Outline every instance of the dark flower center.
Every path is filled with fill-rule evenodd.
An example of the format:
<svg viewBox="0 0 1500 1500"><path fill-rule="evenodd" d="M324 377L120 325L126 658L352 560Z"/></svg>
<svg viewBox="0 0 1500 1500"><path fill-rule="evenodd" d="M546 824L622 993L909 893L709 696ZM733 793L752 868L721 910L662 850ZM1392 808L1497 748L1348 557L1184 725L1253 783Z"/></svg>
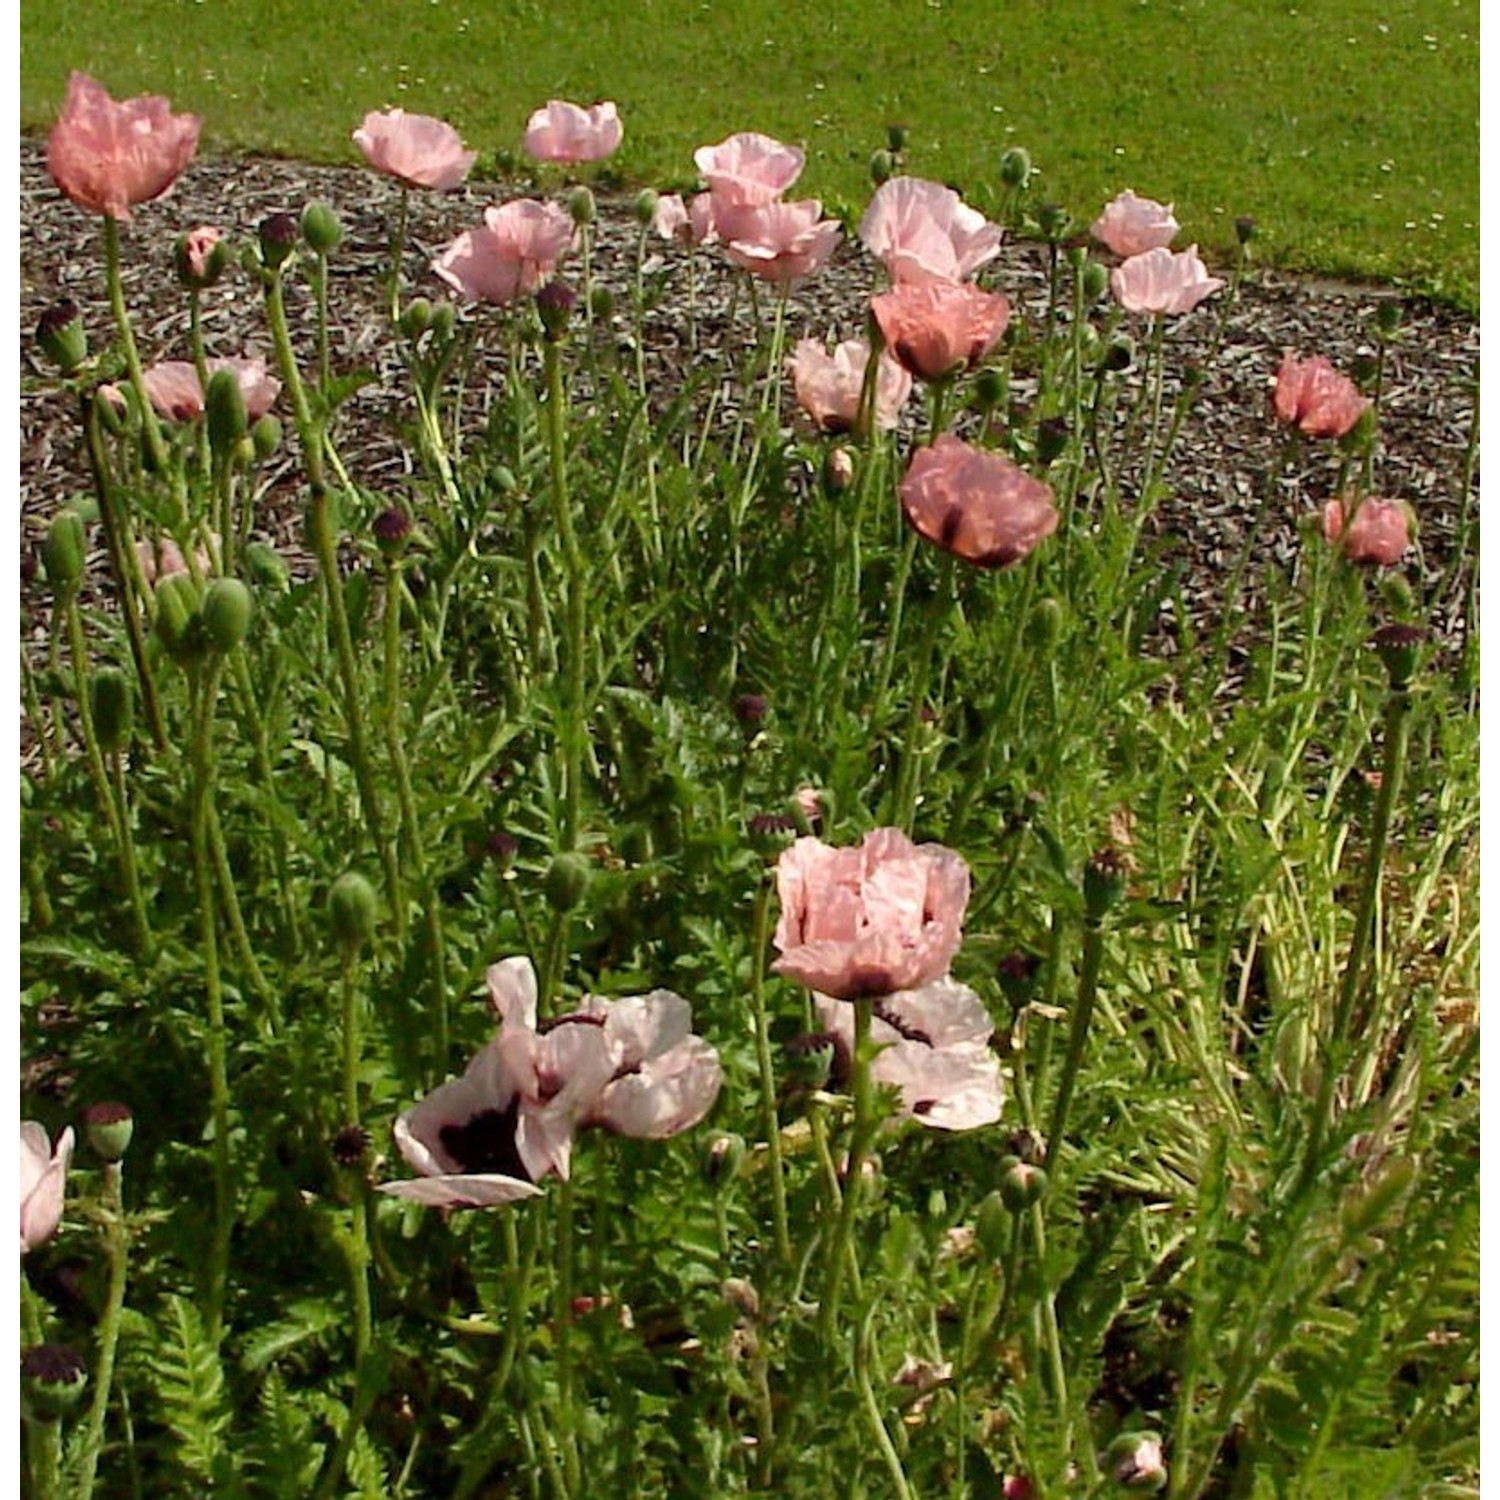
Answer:
<svg viewBox="0 0 1500 1500"><path fill-rule="evenodd" d="M443 1125L439 1132L439 1139L444 1150L464 1174L500 1174L528 1182L532 1180L519 1155L515 1137L521 1099L518 1094L504 1109L489 1109L480 1112L462 1124Z"/></svg>
<svg viewBox="0 0 1500 1500"><path fill-rule="evenodd" d="M892 1009L876 1001L871 1009L873 1017L882 1021L898 1033L904 1040L921 1044L930 1048L934 1045L929 1034L920 1028L908 1022Z"/></svg>

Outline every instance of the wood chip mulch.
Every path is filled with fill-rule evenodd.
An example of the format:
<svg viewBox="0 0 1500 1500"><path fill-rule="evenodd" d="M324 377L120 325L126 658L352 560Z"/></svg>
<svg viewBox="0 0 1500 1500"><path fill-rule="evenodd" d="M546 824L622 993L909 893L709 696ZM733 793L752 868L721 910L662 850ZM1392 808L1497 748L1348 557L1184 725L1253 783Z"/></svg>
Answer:
<svg viewBox="0 0 1500 1500"><path fill-rule="evenodd" d="M1169 371L1204 365L1203 382L1167 473L1171 493L1151 520L1184 571L1189 612L1221 609L1224 579L1254 527L1246 588L1258 569L1289 567L1302 544L1296 523L1328 498L1335 467L1329 444L1305 443L1300 471L1282 471L1263 521L1256 523L1285 436L1270 416L1269 391L1283 350L1324 355L1346 373L1374 360L1376 310L1396 295L1386 289L1295 280L1252 266L1214 352L1209 347L1219 320L1215 300L1170 326ZM164 199L137 209L121 240L125 287L144 361L187 358L188 307L171 270L174 239L196 223L211 223L236 239L252 236L261 219L321 199L340 214L346 236L332 259L333 359L336 369L369 368L381 381L345 406L337 437L346 465L365 489L402 488L411 466L391 419L403 407L401 367L381 305L381 283L400 197L397 185L367 170L244 157L199 157ZM1477 563L1478 463L1471 446L1477 411L1479 336L1475 320L1421 301L1406 301L1387 363L1374 491L1408 501L1420 522L1420 545L1405 573L1450 649L1465 637ZM52 513L88 485L78 430L70 404L51 391L31 334L44 310L65 297L80 305L96 349L110 341L100 225L63 198L46 174L43 142L21 138L21 545L33 551ZM668 276L667 292L646 315L645 356L653 388L674 391L689 363L710 361L732 371L750 327L746 299L714 250L695 256L696 357L686 341L688 256L652 235L645 247L647 271ZM803 336L846 337L862 334L873 265L858 243L846 241L830 266L793 292L788 314L788 349ZM447 294L425 263L490 205L523 189L473 183L452 194L410 194L408 275L435 301ZM257 289L235 268L204 298L206 337L211 354L271 353ZM600 196L593 275L617 294L616 336L629 340L629 292L642 242L629 197ZM1034 324L1046 307L1046 247L1013 241L987 276ZM295 455L286 453L266 513L267 538L295 552L300 528ZM288 294L302 337L310 327L310 298ZM480 339L483 360L503 357Z"/></svg>

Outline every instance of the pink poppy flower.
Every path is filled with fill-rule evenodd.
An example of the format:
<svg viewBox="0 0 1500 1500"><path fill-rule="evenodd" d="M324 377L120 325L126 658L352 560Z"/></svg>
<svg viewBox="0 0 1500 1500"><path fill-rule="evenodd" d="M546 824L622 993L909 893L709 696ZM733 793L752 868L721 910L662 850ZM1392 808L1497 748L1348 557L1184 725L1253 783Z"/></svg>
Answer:
<svg viewBox="0 0 1500 1500"><path fill-rule="evenodd" d="M194 420L204 414L204 396L194 365L185 361L164 361L144 371L143 381L152 406L164 420L183 422ZM268 374L264 360L257 358L213 358L206 361L210 375L221 369L231 370L237 377L248 418L253 422L268 412L279 395L281 383Z"/></svg>
<svg viewBox="0 0 1500 1500"><path fill-rule="evenodd" d="M47 1241L55 1232L61 1220L64 1202L66 1179L74 1147L74 1134L71 1127L65 1128L53 1147L44 1128L35 1121L22 1121L20 1127L19 1181L20 1203L20 1253L24 1255Z"/></svg>
<svg viewBox="0 0 1500 1500"><path fill-rule="evenodd" d="M163 537L154 545L149 540L135 543L135 552L142 576L147 586L152 587L162 578L190 572L187 562L179 545L170 537ZM196 559L201 573L208 573L212 567L212 556L207 546L200 546L196 551ZM215 552L221 547L222 540L218 533L210 533Z"/></svg>
<svg viewBox="0 0 1500 1500"><path fill-rule="evenodd" d="M922 537L980 567L1004 567L1021 560L1057 528L1058 518L1051 489L999 453L973 447L951 434L943 434L931 445L915 452L899 490L907 520Z"/></svg>
<svg viewBox="0 0 1500 1500"><path fill-rule="evenodd" d="M837 220L821 218L821 201L805 200L791 203L774 202L754 209L735 208L732 228L723 225L716 206L716 220L730 260L753 275L777 283L787 283L810 275L829 261L843 232Z"/></svg>
<svg viewBox="0 0 1500 1500"><path fill-rule="evenodd" d="M653 227L662 238L674 241L687 247L695 247L717 239L712 196L709 192L694 195L686 204L680 195L666 194L660 196L653 216Z"/></svg>
<svg viewBox="0 0 1500 1500"><path fill-rule="evenodd" d="M1274 409L1279 420L1298 427L1304 434L1314 437L1342 437L1356 425L1371 402L1362 396L1352 380L1338 373L1328 360L1320 356L1300 361L1288 350L1277 372L1274 395Z"/></svg>
<svg viewBox="0 0 1500 1500"><path fill-rule="evenodd" d="M1003 236L1002 227L988 223L978 211L964 204L957 193L936 181L900 176L889 179L876 190L860 223L859 236L871 253L881 260L894 284L922 285L933 281L959 281L967 278L999 252Z"/></svg>
<svg viewBox="0 0 1500 1500"><path fill-rule="evenodd" d="M1221 278L1209 277L1195 245L1176 255L1166 248L1158 248L1128 258L1111 273L1111 286L1116 298L1127 311L1170 314L1185 314L1225 284Z"/></svg>
<svg viewBox="0 0 1500 1500"><path fill-rule="evenodd" d="M200 116L189 114L173 115L167 98L146 95L117 103L99 83L81 72L71 73L65 104L48 140L47 167L58 187L73 202L85 210L128 221L131 207L163 196L194 157L202 123Z"/></svg>
<svg viewBox="0 0 1500 1500"><path fill-rule="evenodd" d="M781 854L776 875L782 912L773 941L781 954L772 969L823 995L845 1000L883 995L918 987L945 974L960 941L963 915L969 895L969 870L960 855L937 844L916 845L897 828L882 828L869 832L860 846L836 848L811 837L802 837Z"/></svg>
<svg viewBox="0 0 1500 1500"><path fill-rule="evenodd" d="M1180 229L1170 204L1164 205L1126 190L1109 202L1091 228L1091 234L1115 254L1127 258L1169 245Z"/></svg>
<svg viewBox="0 0 1500 1500"><path fill-rule="evenodd" d="M461 186L472 169L477 153L465 150L459 132L447 122L427 115L409 114L400 108L387 111L366 113L362 126L352 136L371 168L413 187L447 191Z"/></svg>
<svg viewBox="0 0 1500 1500"><path fill-rule="evenodd" d="M754 132L742 132L729 137L717 145L701 147L694 154L694 161L714 195L716 204L750 207L761 207L775 202L800 174L805 162L805 153L799 148L785 145L765 135Z"/></svg>
<svg viewBox="0 0 1500 1500"><path fill-rule="evenodd" d="M856 424L870 353L867 342L856 339L841 341L830 356L818 340L802 339L787 364L799 404L824 432L849 433ZM897 426L900 408L911 392L911 376L895 361L882 353L877 371L874 418L876 427L888 430Z"/></svg>
<svg viewBox="0 0 1500 1500"><path fill-rule="evenodd" d="M1410 545L1411 518L1407 507L1400 501L1370 497L1354 502L1351 517L1346 521L1346 504L1336 499L1327 502L1323 514L1324 537L1328 542L1340 544L1345 555L1351 563L1389 567L1398 564Z"/></svg>
<svg viewBox="0 0 1500 1500"><path fill-rule="evenodd" d="M441 278L466 298L504 305L530 294L554 273L558 259L572 247L576 228L566 209L556 204L521 198L485 210L485 226L464 232L431 264Z"/></svg>
<svg viewBox="0 0 1500 1500"><path fill-rule="evenodd" d="M1011 310L1009 300L1000 294L984 292L970 283L935 281L919 285L901 285L871 298L871 308L889 350L906 370L924 380L940 380L977 364L996 346L1008 325Z"/></svg>
<svg viewBox="0 0 1500 1500"><path fill-rule="evenodd" d="M222 232L214 226L200 225L187 232L181 243L181 265L188 278L195 282L206 282L215 269L215 248L222 242Z"/></svg>
<svg viewBox="0 0 1500 1500"><path fill-rule="evenodd" d="M875 1002L871 1025L871 1040L880 1047L871 1068L875 1082L900 1090L902 1115L932 1128L962 1130L994 1123L1000 1117L1004 1094L998 1060L988 1048L994 1025L975 991L945 976L919 988L890 995ZM820 1026L833 1036L843 1058L851 1056L854 1040L854 1019L850 1006L820 994L815 1001Z"/></svg>
<svg viewBox="0 0 1500 1500"><path fill-rule="evenodd" d="M617 150L623 138L623 128L614 102L602 102L586 108L565 101L553 100L530 115L524 140L524 151L535 160L561 164L575 164L602 160Z"/></svg>

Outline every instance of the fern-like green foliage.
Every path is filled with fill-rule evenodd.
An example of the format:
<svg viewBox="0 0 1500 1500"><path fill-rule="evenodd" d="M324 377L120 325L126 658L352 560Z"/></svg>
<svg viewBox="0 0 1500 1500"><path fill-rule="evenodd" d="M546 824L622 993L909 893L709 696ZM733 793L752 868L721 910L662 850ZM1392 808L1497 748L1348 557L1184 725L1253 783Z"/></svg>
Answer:
<svg viewBox="0 0 1500 1500"><path fill-rule="evenodd" d="M231 1464L226 1441L232 1414L220 1355L195 1305L183 1296L168 1296L157 1326L157 1343L150 1360L157 1416L171 1433L170 1460L187 1490L222 1486L230 1482Z"/></svg>

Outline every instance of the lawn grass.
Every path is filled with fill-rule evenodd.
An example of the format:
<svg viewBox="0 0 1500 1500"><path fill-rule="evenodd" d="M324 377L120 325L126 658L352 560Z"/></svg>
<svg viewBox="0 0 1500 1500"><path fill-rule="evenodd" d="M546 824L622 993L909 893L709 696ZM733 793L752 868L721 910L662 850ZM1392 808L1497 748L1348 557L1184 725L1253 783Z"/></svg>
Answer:
<svg viewBox="0 0 1500 1500"><path fill-rule="evenodd" d="M118 96L152 90L204 115L211 144L319 160L358 159L348 137L367 109L397 105L450 118L495 164L516 151L528 112L549 97L616 99L626 124L625 144L610 166L632 184L690 182L694 147L746 128L805 143L810 158L801 186L837 207L858 209L868 195L867 159L894 120L909 128L908 169L955 183L981 208L996 200L996 161L1006 146L1025 145L1040 169L1038 196L1063 203L1083 225L1122 187L1174 202L1188 241L1221 258L1233 245L1236 216L1255 218L1264 260L1330 276L1387 279L1477 308L1479 196L1479 14L1476 0L1195 0L1081 4L1073 0L930 0L902 5L833 0L768 9L745 0L645 0L617 14L579 0L367 0L358 8L250 0L230 6L146 0L123 8L93 0L22 8L21 128L43 131L57 112L69 69L89 70Z"/></svg>

